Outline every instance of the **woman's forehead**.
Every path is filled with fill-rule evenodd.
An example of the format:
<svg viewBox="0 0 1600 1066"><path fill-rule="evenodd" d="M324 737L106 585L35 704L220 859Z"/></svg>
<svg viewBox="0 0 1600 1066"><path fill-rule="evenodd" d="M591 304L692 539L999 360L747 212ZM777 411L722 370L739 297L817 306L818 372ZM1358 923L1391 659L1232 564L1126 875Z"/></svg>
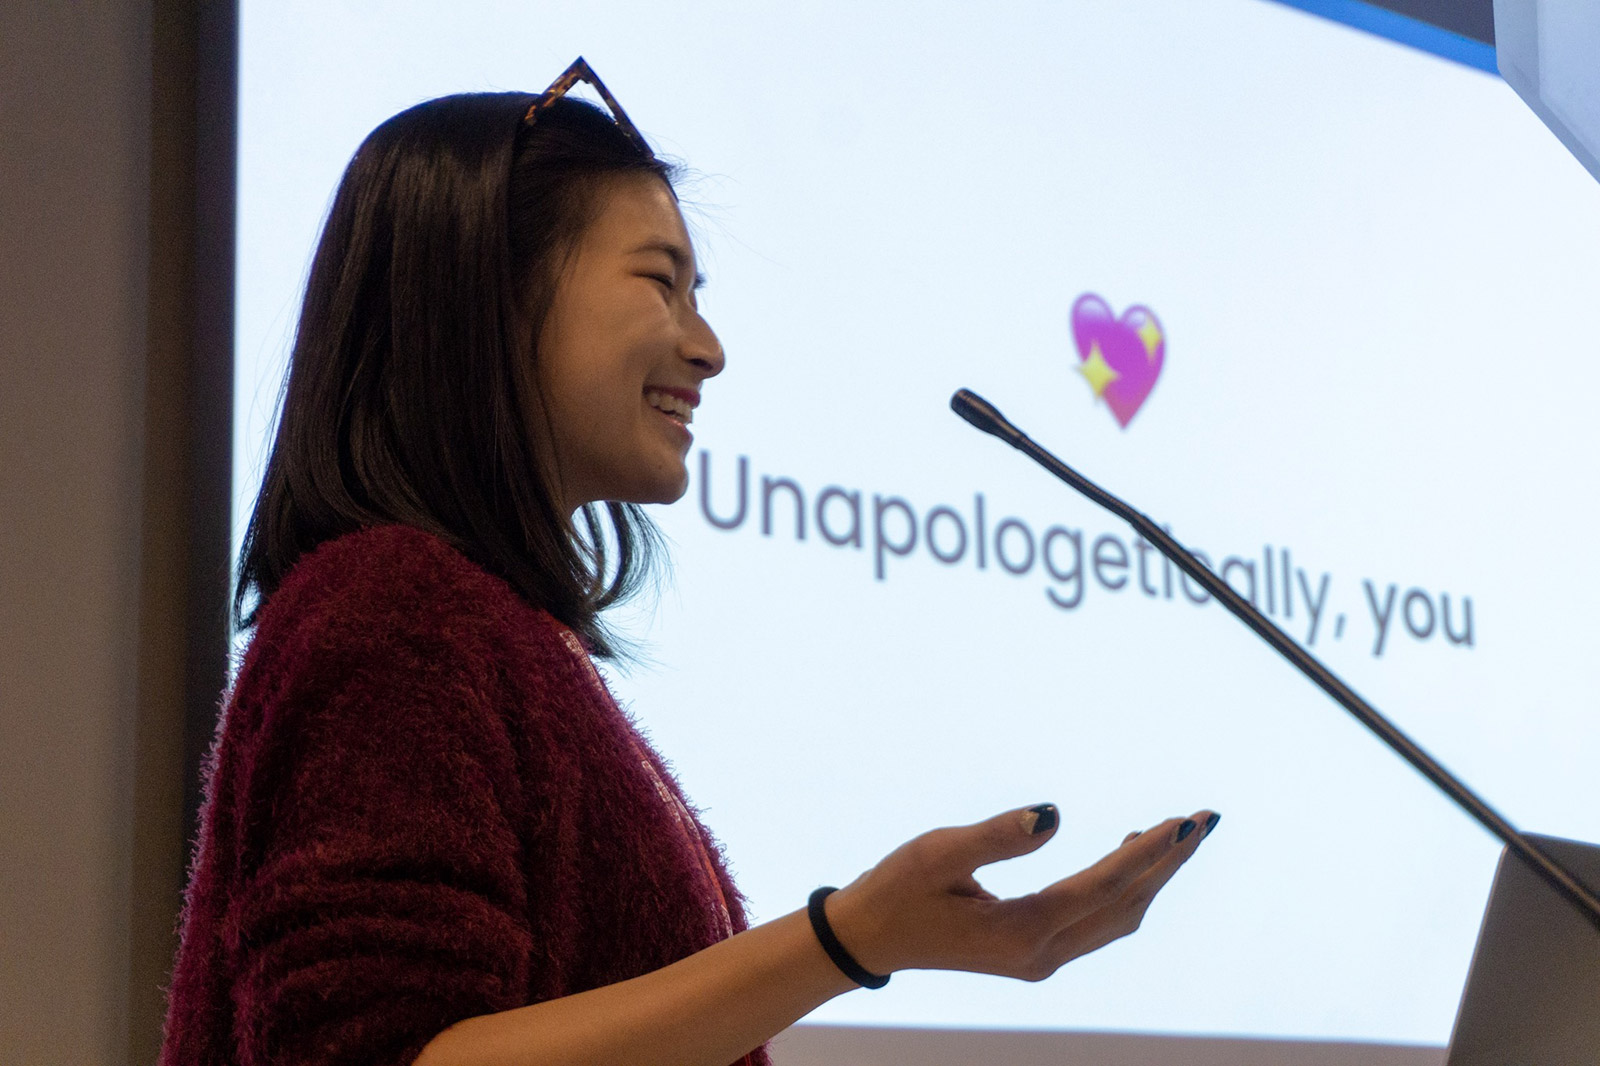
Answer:
<svg viewBox="0 0 1600 1066"><path fill-rule="evenodd" d="M688 265L693 264L693 246L675 197L664 181L652 175L630 176L612 182L602 194L597 212L585 236L584 243L613 254L630 254L636 251L662 251L670 255L687 257Z"/></svg>

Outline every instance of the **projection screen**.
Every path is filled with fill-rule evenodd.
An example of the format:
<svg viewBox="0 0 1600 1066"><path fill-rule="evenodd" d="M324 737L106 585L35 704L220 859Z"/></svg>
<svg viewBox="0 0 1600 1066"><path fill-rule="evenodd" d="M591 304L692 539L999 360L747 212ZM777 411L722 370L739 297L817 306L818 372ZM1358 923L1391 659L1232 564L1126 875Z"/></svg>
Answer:
<svg viewBox="0 0 1600 1066"><path fill-rule="evenodd" d="M1074 0L1006 5L843 3L322 3L242 4L235 538L258 483L310 251L342 166L375 123L416 101L454 91L540 88L584 54L656 147L690 168L681 190L708 282L701 304L729 356L695 417L689 496L654 513L674 549L663 590L622 615L646 661L608 676L722 840L757 919L792 911L818 883L843 884L909 835L1045 799L1062 806L1063 832L1037 855L984 872L992 891L1019 893L1088 863L1135 828L1207 805L1225 814L1217 832L1153 909L1141 931L1038 984L920 971L828 1003L778 1047L780 1061L908 1061L895 1033L926 1062L955 1046L971 1061L1046 1061L1075 1047L1086 1062L1246 1061L1243 1039L1275 1061L1423 1063L1447 1040L1498 846L1127 529L947 410L952 390L972 386L1045 445L1147 512L1525 829L1600 840L1596 647L1600 570L1576 535L1596 514L1600 190L1496 76L1269 0Z"/></svg>

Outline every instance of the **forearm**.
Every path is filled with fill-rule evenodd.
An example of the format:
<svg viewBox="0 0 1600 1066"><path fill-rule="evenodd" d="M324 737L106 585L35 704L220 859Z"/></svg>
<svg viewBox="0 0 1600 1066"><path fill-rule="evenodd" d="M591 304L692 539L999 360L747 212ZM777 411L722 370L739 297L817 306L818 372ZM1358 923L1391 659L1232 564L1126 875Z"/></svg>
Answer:
<svg viewBox="0 0 1600 1066"><path fill-rule="evenodd" d="M634 979L526 1007L464 1020L432 1039L415 1062L420 1066L726 1066L831 998L855 987L833 964L820 947L803 909L747 931L666 967Z"/></svg>

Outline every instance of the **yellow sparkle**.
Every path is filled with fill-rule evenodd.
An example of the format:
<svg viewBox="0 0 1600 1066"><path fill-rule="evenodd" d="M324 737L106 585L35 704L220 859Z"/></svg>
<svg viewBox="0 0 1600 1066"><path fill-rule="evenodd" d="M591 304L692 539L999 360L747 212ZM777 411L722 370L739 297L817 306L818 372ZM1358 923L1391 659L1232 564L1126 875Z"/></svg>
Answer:
<svg viewBox="0 0 1600 1066"><path fill-rule="evenodd" d="M1147 317L1143 325L1139 328L1138 333L1145 346L1148 358L1153 359L1156 351L1157 345L1161 342L1162 336L1160 328L1152 317Z"/></svg>
<svg viewBox="0 0 1600 1066"><path fill-rule="evenodd" d="M1107 364L1096 342L1092 344L1089 356L1081 362L1078 370L1088 382L1096 398L1103 398L1106 388L1121 376Z"/></svg>

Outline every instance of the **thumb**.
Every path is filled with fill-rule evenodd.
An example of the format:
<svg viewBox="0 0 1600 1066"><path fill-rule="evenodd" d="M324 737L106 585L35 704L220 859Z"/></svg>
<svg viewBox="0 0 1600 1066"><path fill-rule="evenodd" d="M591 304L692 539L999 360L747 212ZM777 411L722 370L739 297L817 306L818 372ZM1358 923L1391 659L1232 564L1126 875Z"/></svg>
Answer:
<svg viewBox="0 0 1600 1066"><path fill-rule="evenodd" d="M1045 803L1025 808L1013 810L972 825L941 830L948 858L968 871L996 862L1030 853L1050 839L1059 824L1059 809L1053 804Z"/></svg>

